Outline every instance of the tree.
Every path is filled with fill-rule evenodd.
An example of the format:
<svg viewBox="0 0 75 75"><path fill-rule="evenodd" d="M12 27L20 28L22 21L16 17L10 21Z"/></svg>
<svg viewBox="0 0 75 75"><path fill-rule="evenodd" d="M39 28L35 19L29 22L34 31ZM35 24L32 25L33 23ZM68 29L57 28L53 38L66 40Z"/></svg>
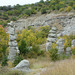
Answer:
<svg viewBox="0 0 75 75"><path fill-rule="evenodd" d="M21 41L21 43L19 47L20 53L20 54L25 55L27 54L29 50L28 51L27 45L24 39L24 37Z"/></svg>
<svg viewBox="0 0 75 75"><path fill-rule="evenodd" d="M40 3L44 3L44 0L40 0Z"/></svg>

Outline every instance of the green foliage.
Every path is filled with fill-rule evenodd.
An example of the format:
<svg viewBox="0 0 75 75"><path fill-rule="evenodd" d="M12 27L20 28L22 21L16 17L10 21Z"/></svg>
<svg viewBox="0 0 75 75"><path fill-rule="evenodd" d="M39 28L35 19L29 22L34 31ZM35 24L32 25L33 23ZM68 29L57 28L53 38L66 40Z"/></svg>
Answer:
<svg viewBox="0 0 75 75"><path fill-rule="evenodd" d="M13 15L14 12L12 11L7 11L8 16L9 15Z"/></svg>
<svg viewBox="0 0 75 75"><path fill-rule="evenodd" d="M38 31L37 29L31 27L31 30L30 28L28 29L23 30L20 35L19 33L18 35L18 39L17 37L18 43L20 46L20 41L23 37L27 44L27 46L31 46L35 44L38 45L38 44L42 44L46 43L46 38L48 35L50 28L49 26L42 26L44 27L40 27Z"/></svg>
<svg viewBox="0 0 75 75"><path fill-rule="evenodd" d="M22 60L24 59L20 56L16 56L18 57L15 57L15 59L13 63L15 67L21 60Z"/></svg>
<svg viewBox="0 0 75 75"><path fill-rule="evenodd" d="M70 49L72 50L71 51L74 56L75 54L75 47Z"/></svg>
<svg viewBox="0 0 75 75"><path fill-rule="evenodd" d="M75 5L73 5L73 9L75 10Z"/></svg>
<svg viewBox="0 0 75 75"><path fill-rule="evenodd" d="M0 13L0 17L2 15L1 11Z"/></svg>
<svg viewBox="0 0 75 75"><path fill-rule="evenodd" d="M8 20L9 18L7 14L3 13L3 18L4 20Z"/></svg>
<svg viewBox="0 0 75 75"><path fill-rule="evenodd" d="M44 8L41 10L41 14L43 14L47 13L46 10L46 8Z"/></svg>
<svg viewBox="0 0 75 75"><path fill-rule="evenodd" d="M70 12L72 9L72 7L70 6L66 7L65 10L66 12Z"/></svg>
<svg viewBox="0 0 75 75"><path fill-rule="evenodd" d="M0 74L3 75L26 75L26 74L20 71L9 71L5 73Z"/></svg>
<svg viewBox="0 0 75 75"><path fill-rule="evenodd" d="M49 50L51 60L54 61L58 60L58 53L57 55L58 49L54 48L52 48L51 50L50 48L50 52Z"/></svg>
<svg viewBox="0 0 75 75"><path fill-rule="evenodd" d="M16 21L18 19L16 17L12 17L11 19L12 21Z"/></svg>
<svg viewBox="0 0 75 75"><path fill-rule="evenodd" d="M34 44L27 55L29 58L37 58L37 56L45 55L43 54L45 53L41 50L40 50L39 46L35 45Z"/></svg>
<svg viewBox="0 0 75 75"><path fill-rule="evenodd" d="M59 10L60 12L64 11L64 8L62 8Z"/></svg>
<svg viewBox="0 0 75 75"><path fill-rule="evenodd" d="M0 24L0 60L2 60L2 59L6 54L6 50L8 46L8 36L4 30L4 29Z"/></svg>
<svg viewBox="0 0 75 75"><path fill-rule="evenodd" d="M7 62L8 61L7 56L4 56L3 60L2 61L1 66L7 66L8 65Z"/></svg>
<svg viewBox="0 0 75 75"><path fill-rule="evenodd" d="M62 60L67 59L71 56L64 54L66 53L62 54L61 55L59 54L58 56L58 60Z"/></svg>
<svg viewBox="0 0 75 75"><path fill-rule="evenodd" d="M20 54L25 55L29 52L28 47L27 49L27 45L24 39L24 37L21 41L20 45L19 46Z"/></svg>

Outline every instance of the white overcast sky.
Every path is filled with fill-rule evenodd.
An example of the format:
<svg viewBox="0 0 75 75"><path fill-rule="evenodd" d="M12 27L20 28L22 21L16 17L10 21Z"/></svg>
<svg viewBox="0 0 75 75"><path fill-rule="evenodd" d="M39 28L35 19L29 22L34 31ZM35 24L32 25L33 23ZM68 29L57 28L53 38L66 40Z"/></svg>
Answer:
<svg viewBox="0 0 75 75"><path fill-rule="evenodd" d="M4 6L11 5L12 6L18 4L22 5L27 4L36 3L34 2L39 2L41 0L0 0L0 6Z"/></svg>

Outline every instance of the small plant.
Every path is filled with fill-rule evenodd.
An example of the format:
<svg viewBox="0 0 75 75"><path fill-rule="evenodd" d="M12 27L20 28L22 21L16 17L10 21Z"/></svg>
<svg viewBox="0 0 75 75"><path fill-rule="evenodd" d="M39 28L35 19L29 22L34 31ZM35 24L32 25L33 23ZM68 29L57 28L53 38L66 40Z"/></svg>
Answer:
<svg viewBox="0 0 75 75"><path fill-rule="evenodd" d="M16 17L12 17L11 19L12 21L16 21L17 20Z"/></svg>
<svg viewBox="0 0 75 75"><path fill-rule="evenodd" d="M64 8L62 8L59 10L60 12L64 11Z"/></svg>
<svg viewBox="0 0 75 75"><path fill-rule="evenodd" d="M24 59L20 56L16 56L18 57L15 57L14 63L13 63L15 67L21 60L22 60Z"/></svg>
<svg viewBox="0 0 75 75"><path fill-rule="evenodd" d="M7 66L8 65L7 62L8 61L7 56L4 56L3 60L2 61L1 66Z"/></svg>
<svg viewBox="0 0 75 75"><path fill-rule="evenodd" d="M41 10L41 14L43 14L47 13L46 10L46 8L44 8Z"/></svg>
<svg viewBox="0 0 75 75"><path fill-rule="evenodd" d="M66 7L65 10L66 12L70 12L72 9L72 7L70 6Z"/></svg>
<svg viewBox="0 0 75 75"><path fill-rule="evenodd" d="M75 54L75 47L70 49L72 50L71 51L74 56Z"/></svg>
<svg viewBox="0 0 75 75"><path fill-rule="evenodd" d="M51 50L50 48L50 52L49 50L51 60L54 61L58 60L58 53L57 55L58 49L56 48L52 48Z"/></svg>

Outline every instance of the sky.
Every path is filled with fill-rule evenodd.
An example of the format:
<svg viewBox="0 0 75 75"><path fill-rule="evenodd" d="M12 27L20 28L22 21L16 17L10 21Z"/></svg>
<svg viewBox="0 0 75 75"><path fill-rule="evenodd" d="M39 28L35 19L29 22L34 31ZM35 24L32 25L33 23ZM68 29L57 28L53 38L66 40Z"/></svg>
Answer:
<svg viewBox="0 0 75 75"><path fill-rule="evenodd" d="M4 6L11 5L12 6L18 4L22 5L34 3L41 1L39 0L0 0L0 6Z"/></svg>

